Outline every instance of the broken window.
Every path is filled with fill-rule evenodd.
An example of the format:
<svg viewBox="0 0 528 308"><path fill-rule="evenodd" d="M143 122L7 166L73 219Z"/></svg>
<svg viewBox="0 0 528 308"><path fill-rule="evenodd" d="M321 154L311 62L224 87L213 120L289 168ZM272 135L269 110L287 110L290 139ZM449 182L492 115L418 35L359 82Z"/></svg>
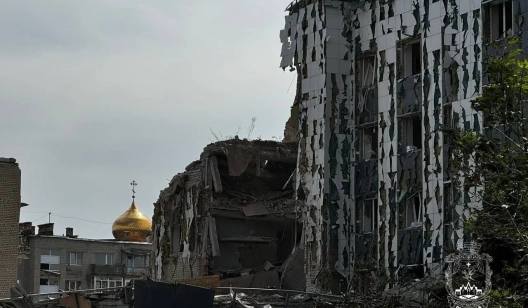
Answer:
<svg viewBox="0 0 528 308"><path fill-rule="evenodd" d="M367 56L358 57L356 60L356 84L359 89L373 87L376 85L376 78L375 59L376 61L375 55L365 55Z"/></svg>
<svg viewBox="0 0 528 308"><path fill-rule="evenodd" d="M443 124L445 128L454 128L454 126L452 114L452 107L449 103L449 105L445 105L443 108L443 120L444 118Z"/></svg>
<svg viewBox="0 0 528 308"><path fill-rule="evenodd" d="M356 208L356 228L358 233L371 233L377 231L377 199L369 199L365 200L358 200Z"/></svg>
<svg viewBox="0 0 528 308"><path fill-rule="evenodd" d="M365 200L363 203L363 232L374 232L376 229L376 208L377 200L373 199L369 200Z"/></svg>
<svg viewBox="0 0 528 308"><path fill-rule="evenodd" d="M45 293L58 292L59 288L59 278L40 278L39 287L39 293Z"/></svg>
<svg viewBox="0 0 528 308"><path fill-rule="evenodd" d="M41 260L40 269L44 270L55 271L60 271L60 250L50 249L46 249L41 251Z"/></svg>
<svg viewBox="0 0 528 308"><path fill-rule="evenodd" d="M513 36L513 6L511 0L504 1L503 0L498 3L490 5L487 10L488 16L489 28L486 34L492 40L498 40L507 36Z"/></svg>
<svg viewBox="0 0 528 308"><path fill-rule="evenodd" d="M403 228L412 228L421 226L422 216L422 210L421 193L416 193L410 197L409 197L402 201L400 209L404 212L400 214L403 219L403 224L404 222Z"/></svg>
<svg viewBox="0 0 528 308"><path fill-rule="evenodd" d="M421 53L420 42L412 43L409 47L410 51L407 51L406 56L407 57L406 62L407 60L406 66L408 70L410 67L410 76L420 74L421 72ZM409 58L410 55L410 60Z"/></svg>
<svg viewBox="0 0 528 308"><path fill-rule="evenodd" d="M413 116L409 117L404 117L400 118L399 129L399 134L400 152L406 152L418 150L422 149L422 127L421 120L419 116Z"/></svg>
<svg viewBox="0 0 528 308"><path fill-rule="evenodd" d="M375 55L365 55L367 56L358 57L356 60L355 74L356 96L357 115L359 119L357 123L363 123L377 121L374 117L378 113L377 99L376 66L376 59Z"/></svg>
<svg viewBox="0 0 528 308"><path fill-rule="evenodd" d="M454 207L454 199L452 185L451 183L445 183L444 186L444 198L443 196L444 218L443 216L444 223L448 223L452 222L453 211Z"/></svg>
<svg viewBox="0 0 528 308"><path fill-rule="evenodd" d="M368 160L372 158L377 158L378 148L378 136L377 127L370 127L366 128L358 128L358 151L360 160Z"/></svg>
<svg viewBox="0 0 528 308"><path fill-rule="evenodd" d="M398 78L401 79L415 75L420 74L422 69L421 64L421 45L419 40L415 40L411 42L402 42L398 44L398 49L397 51L398 55L398 59L400 62L398 74Z"/></svg>
<svg viewBox="0 0 528 308"><path fill-rule="evenodd" d="M172 253L175 254L173 253L183 252L184 248L184 244L182 240L181 242L181 226L177 225L173 227L172 241Z"/></svg>

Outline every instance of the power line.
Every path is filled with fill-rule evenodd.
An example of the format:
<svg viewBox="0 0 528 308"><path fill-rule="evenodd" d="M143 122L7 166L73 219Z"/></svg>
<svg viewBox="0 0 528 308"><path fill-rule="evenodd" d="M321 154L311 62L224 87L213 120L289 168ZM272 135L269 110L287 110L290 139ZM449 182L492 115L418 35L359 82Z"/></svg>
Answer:
<svg viewBox="0 0 528 308"><path fill-rule="evenodd" d="M49 214L47 211L46 214L43 216L37 219L32 222L33 223L49 215Z"/></svg>
<svg viewBox="0 0 528 308"><path fill-rule="evenodd" d="M68 216L64 216L58 215L52 213L51 215L54 216L63 218L74 219L89 222L99 224L111 224L113 223L102 222L94 221L80 218Z"/></svg>
<svg viewBox="0 0 528 308"><path fill-rule="evenodd" d="M49 212L39 211L28 211L25 213L46 213L46 215L44 215L41 217L33 221L34 222L35 222L49 215L62 218L72 219L99 224L111 224L113 223L101 222L75 217L69 216L65 216L54 214Z"/></svg>

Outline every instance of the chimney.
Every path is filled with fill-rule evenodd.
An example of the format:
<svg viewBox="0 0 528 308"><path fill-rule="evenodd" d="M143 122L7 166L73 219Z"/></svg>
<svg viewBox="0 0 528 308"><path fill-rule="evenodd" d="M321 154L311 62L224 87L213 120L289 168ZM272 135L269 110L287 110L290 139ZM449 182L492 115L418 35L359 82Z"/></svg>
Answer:
<svg viewBox="0 0 528 308"><path fill-rule="evenodd" d="M26 222L22 223L19 223L19 230L22 235L26 235L27 236L31 235L35 235L35 228L36 227L32 226L32 222Z"/></svg>
<svg viewBox="0 0 528 308"><path fill-rule="evenodd" d="M38 235L53 235L53 231L54 223L46 223L48 224L44 224L38 225Z"/></svg>
<svg viewBox="0 0 528 308"><path fill-rule="evenodd" d="M66 230L66 237L71 238L73 238L74 237L73 232L73 228L69 227L67 227Z"/></svg>

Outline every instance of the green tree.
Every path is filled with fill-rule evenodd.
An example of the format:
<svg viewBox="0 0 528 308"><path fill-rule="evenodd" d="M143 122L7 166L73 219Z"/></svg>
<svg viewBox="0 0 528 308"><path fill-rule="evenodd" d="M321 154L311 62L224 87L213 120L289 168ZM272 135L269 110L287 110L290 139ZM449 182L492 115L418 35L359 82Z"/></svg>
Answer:
<svg viewBox="0 0 528 308"><path fill-rule="evenodd" d="M479 112L482 120L482 131L458 130L447 132L452 135L454 155L452 166L461 177L464 189L469 194L473 193L482 204L480 208L471 210L471 217L463 226L482 244L482 251L488 253L494 257L492 264L494 290L493 297L504 301L506 297L511 298L528 293L528 114L528 60L521 59L521 51L514 49L519 40L513 38L506 44L493 46L498 52L496 56L486 58L483 62L487 84L483 90L482 96L472 101L472 107ZM514 304L508 303L509 308ZM475 191L474 187L481 187Z"/></svg>

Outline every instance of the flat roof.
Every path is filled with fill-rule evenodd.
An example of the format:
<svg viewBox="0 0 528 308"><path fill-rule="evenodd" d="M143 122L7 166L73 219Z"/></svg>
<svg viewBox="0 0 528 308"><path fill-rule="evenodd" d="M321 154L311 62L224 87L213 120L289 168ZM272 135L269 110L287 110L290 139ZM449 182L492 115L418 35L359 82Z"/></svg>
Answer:
<svg viewBox="0 0 528 308"><path fill-rule="evenodd" d="M120 244L127 244L148 245L152 245L152 243L145 242L125 241L120 241L112 239L95 239L79 238L75 238L63 236L53 235L32 235L29 237L38 238L48 238L61 239L73 241L95 242L109 243Z"/></svg>

